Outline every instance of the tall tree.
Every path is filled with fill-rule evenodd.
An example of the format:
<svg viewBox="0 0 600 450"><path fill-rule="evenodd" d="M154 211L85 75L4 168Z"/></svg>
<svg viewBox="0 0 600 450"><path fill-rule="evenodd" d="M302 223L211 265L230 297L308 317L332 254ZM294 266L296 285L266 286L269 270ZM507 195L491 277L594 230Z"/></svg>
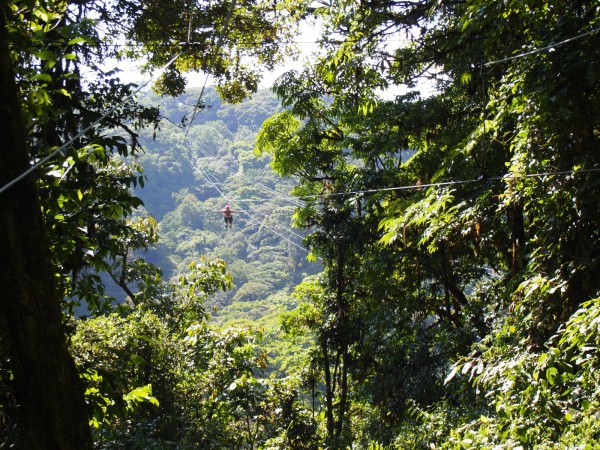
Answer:
<svg viewBox="0 0 600 450"><path fill-rule="evenodd" d="M3 294L0 310L0 320L8 332L2 337L7 350L5 357L12 375L21 446L30 449L92 449L87 409L83 399L83 387L73 361L68 352L64 328L62 324L61 299L51 261L34 180L27 178L0 195L0 207L3 211L0 228L0 284ZM7 21L12 16L8 2L2 1L0 12L0 131L4 137L0 156L0 184L4 186L29 168L30 155L26 146L22 112L8 45Z"/></svg>

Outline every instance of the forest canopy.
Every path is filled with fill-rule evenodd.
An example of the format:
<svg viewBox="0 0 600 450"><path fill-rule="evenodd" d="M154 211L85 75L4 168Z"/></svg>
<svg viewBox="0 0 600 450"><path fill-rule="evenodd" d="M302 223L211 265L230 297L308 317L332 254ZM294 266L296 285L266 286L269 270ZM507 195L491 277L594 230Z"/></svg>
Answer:
<svg viewBox="0 0 600 450"><path fill-rule="evenodd" d="M600 7L596 1L461 1L201 2L1 1L2 135L7 137L0 154L0 183L2 279L0 405L3 444L26 448L94 448L139 447L303 449L390 448L594 448L599 445L598 315L600 311L600 153ZM258 227L240 218L236 241L215 253L217 233L209 217L223 199L208 191L217 187L246 200L254 198L253 183L226 171L225 166L268 182L283 195L296 197L291 220L310 255L323 269L311 273L302 257L271 236L250 249ZM167 96L139 102L135 85L120 83L118 72L104 72L102 63L108 58L142 58L148 70L165 70L154 87L159 96L184 94L186 70L210 72L224 101L241 102L238 109L215 108L216 121L193 122L218 103L211 90L188 114L166 122ZM303 67L283 74L272 87L281 105L247 100L257 89L261 66L268 70L288 55L299 24L308 19L322 25L318 54ZM241 322L213 319L208 307L217 304L235 311L266 308L271 326L257 313ZM144 210L140 186L156 195L152 174L174 194L170 207L149 195ZM117 305L107 291L109 279L128 300ZM199 187L197 175L209 166L216 174ZM177 132L192 137L194 146L175 145ZM14 185L7 185L34 164L35 170ZM290 220L291 206L277 212L279 220ZM82 304L89 310L85 318L72 314ZM233 116L247 128L227 125ZM274 318L268 302L282 307ZM291 355L273 365L270 356ZM238 284L234 295L218 294ZM280 180L265 172L268 163Z"/></svg>

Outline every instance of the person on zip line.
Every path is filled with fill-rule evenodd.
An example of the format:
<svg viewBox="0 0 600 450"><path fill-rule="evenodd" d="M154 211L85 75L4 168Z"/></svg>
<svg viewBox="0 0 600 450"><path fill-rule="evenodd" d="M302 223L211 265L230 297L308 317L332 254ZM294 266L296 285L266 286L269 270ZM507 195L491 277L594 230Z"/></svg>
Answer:
<svg viewBox="0 0 600 450"><path fill-rule="evenodd" d="M227 203L224 209L214 212L218 212L223 213L225 225L225 228L231 228L233 223L233 213L242 213L245 211L236 211L232 210L229 203Z"/></svg>

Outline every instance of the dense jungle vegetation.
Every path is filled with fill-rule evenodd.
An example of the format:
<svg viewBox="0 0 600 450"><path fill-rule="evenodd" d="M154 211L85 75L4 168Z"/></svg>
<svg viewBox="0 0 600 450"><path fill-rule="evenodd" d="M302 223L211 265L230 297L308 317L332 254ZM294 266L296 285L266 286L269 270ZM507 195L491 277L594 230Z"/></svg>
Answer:
<svg viewBox="0 0 600 450"><path fill-rule="evenodd" d="M276 1L0 0L0 287L0 448L39 449L594 449L600 445L600 151L600 5L597 1L481 0L345 1ZM258 90L261 74L293 56L300 24L314 27L319 50L301 68L284 73L269 92ZM124 83L106 61L139 60L152 85ZM211 73L216 87L186 90L186 72ZM220 211L228 200L237 211L232 229L225 229Z"/></svg>

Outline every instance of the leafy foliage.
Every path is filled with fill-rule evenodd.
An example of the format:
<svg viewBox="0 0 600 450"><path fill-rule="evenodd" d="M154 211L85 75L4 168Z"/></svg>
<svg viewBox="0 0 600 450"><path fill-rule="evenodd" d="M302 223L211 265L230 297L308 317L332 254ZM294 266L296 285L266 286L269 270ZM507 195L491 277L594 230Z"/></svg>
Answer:
<svg viewBox="0 0 600 450"><path fill-rule="evenodd" d="M543 2L424 2L371 2L366 9L355 2L339 1L315 9L325 28L322 56L302 72L288 72L273 88L288 110L266 121L258 137L256 152L272 154L275 172L300 177L293 192L305 202L295 213L296 224L314 229L307 239L311 252L323 258L324 278L303 288L306 304L286 322L292 330L303 323L316 339L307 365L316 369L317 379L323 384L326 433L330 445L342 447L353 442L414 448L448 444L449 448L479 448L487 446L550 445L560 442L560 429L571 417L550 388L541 390L537 379L554 386L562 369L535 365L544 347L553 348L553 336L585 302L598 295L597 224L597 139L597 76L588 72L596 51L598 10L593 2L550 4ZM408 92L383 99L377 91L402 83ZM416 89L426 76L431 78L429 96L422 96ZM422 426L440 427L429 437L415 430ZM399 43L391 42L398 34L407 38ZM456 380L461 372L472 377Z"/></svg>
<svg viewBox="0 0 600 450"><path fill-rule="evenodd" d="M466 442L475 447L483 445L533 445L537 448L571 448L576 445L585 448L594 448L598 443L598 431L593 418L596 410L597 396L597 335L598 299L586 303L575 313L561 330L549 340L547 347L541 352L533 352L510 342L502 347L485 343L479 355L467 358L456 366L457 372L470 377L481 390L487 392L493 400L489 413L455 431L444 448L462 448ZM504 352L511 354L509 359Z"/></svg>
<svg viewBox="0 0 600 450"><path fill-rule="evenodd" d="M254 331L230 327L219 327L207 323L202 301L217 290L226 288L229 280L223 277L222 263L215 261L191 266L191 273L181 278L177 286L167 283L156 287L151 301L142 303L123 314L113 314L79 322L72 340L73 350L88 385L87 397L94 410L92 423L96 428L95 436L97 448L116 448L126 445L149 448L160 448L174 442L183 448L250 448L271 438L284 443L294 440L301 442L294 448L305 448L306 440L314 426L297 399L292 381L278 381L260 377L267 365L266 353L259 346L260 334ZM285 427L286 421L290 426L283 435L273 427L276 422Z"/></svg>

